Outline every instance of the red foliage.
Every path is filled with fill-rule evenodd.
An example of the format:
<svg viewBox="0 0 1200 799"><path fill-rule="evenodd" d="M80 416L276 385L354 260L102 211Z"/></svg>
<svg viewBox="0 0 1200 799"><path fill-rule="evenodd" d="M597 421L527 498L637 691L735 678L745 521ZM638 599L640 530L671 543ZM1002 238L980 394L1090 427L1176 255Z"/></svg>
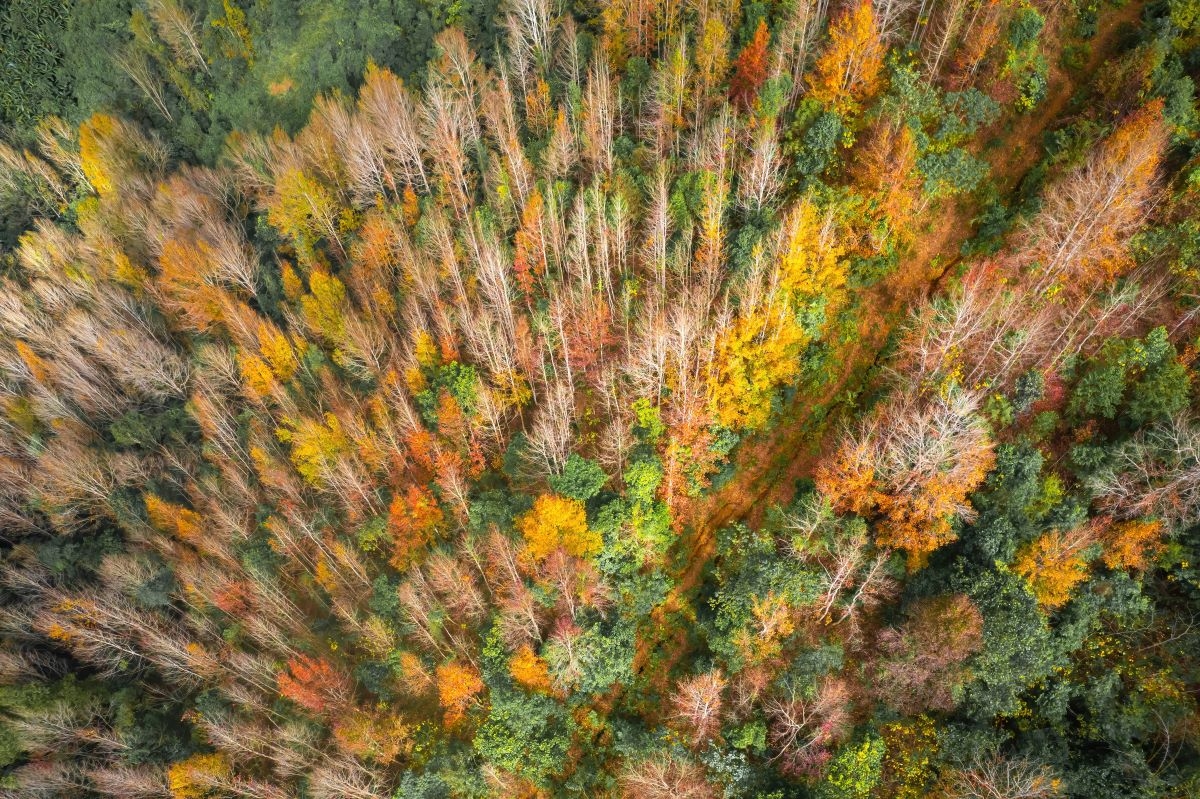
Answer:
<svg viewBox="0 0 1200 799"><path fill-rule="evenodd" d="M346 704L350 693L347 679L325 659L299 655L288 660L288 670L277 675L279 694L315 714L323 714L334 711Z"/></svg>
<svg viewBox="0 0 1200 799"><path fill-rule="evenodd" d="M747 111L752 106L767 75L767 50L771 37L765 21L761 19L753 37L736 59L734 73L730 81L729 94L731 102Z"/></svg>

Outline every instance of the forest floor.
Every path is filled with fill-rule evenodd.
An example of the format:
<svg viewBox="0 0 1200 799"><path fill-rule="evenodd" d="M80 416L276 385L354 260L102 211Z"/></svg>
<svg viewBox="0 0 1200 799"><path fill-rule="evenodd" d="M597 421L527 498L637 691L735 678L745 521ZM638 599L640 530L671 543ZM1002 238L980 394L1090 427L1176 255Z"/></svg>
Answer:
<svg viewBox="0 0 1200 799"><path fill-rule="evenodd" d="M835 375L814 390L798 392L769 432L744 441L736 452L733 480L676 512L683 530L673 559L678 566L673 590L652 613L634 658L634 672L640 674L653 657L664 690L673 666L689 651L681 633L682 626L668 623L674 615L694 616L694 597L716 552L716 531L735 521L759 522L766 508L790 502L799 479L811 476L818 460L855 409L854 398L870 387L877 361L890 336L920 303L942 289L942 278L955 270L962 245L973 235L977 207L970 200L937 209L911 251L894 272L861 296L856 334L844 337L829 351L830 362L840 365ZM1101 18L1087 64L1073 75L1055 63L1050 70L1047 94L1034 113L1010 119L979 155L990 163L992 179L1003 197L1009 195L1043 156L1042 136L1063 122L1072 96L1119 47L1122 32L1139 17L1145 2L1132 2Z"/></svg>

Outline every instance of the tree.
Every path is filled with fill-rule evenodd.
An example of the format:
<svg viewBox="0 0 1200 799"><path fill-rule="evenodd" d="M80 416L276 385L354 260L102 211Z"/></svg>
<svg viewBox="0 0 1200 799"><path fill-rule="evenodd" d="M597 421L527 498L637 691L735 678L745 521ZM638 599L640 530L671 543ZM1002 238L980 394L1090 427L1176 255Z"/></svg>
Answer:
<svg viewBox="0 0 1200 799"><path fill-rule="evenodd" d="M847 268L844 258L847 254L846 248L837 242L837 230L831 213L821 214L811 201L803 199L791 210L783 226L783 240L780 259L780 283L783 289L793 293L806 300L821 298L825 301L825 315L828 320L844 304Z"/></svg>
<svg viewBox="0 0 1200 799"><path fill-rule="evenodd" d="M443 527L445 519L437 500L430 490L416 483L409 485L403 493L397 492L390 505L388 515L388 528L393 540L392 564L403 572L422 559L426 548Z"/></svg>
<svg viewBox="0 0 1200 799"><path fill-rule="evenodd" d="M887 702L905 714L913 715L928 710L948 711L956 705L955 693L968 674L963 663L983 646L982 629L983 619L977 607L965 595L957 594L917 601L909 612L909 618L901 628L885 630L879 637L880 650L887 655L880 667L877 688Z"/></svg>
<svg viewBox="0 0 1200 799"><path fill-rule="evenodd" d="M876 526L876 543L882 547L905 549L911 569L921 566L930 553L955 538L952 523L955 518L972 519L974 512L966 497L981 484L995 462L993 446L984 423L973 413L979 398L958 391L949 395L925 399L902 393L863 422L855 432L845 438L832 458L817 468L816 480L819 490L834 503L834 508L881 516Z"/></svg>
<svg viewBox="0 0 1200 799"><path fill-rule="evenodd" d="M1069 531L1051 531L1030 542L1019 550L1013 568L1014 572L1026 579L1041 604L1049 608L1059 607L1070 599L1072 589L1088 577L1088 567L1084 552L1095 543L1091 531L1086 528L1077 528Z"/></svg>
<svg viewBox="0 0 1200 799"><path fill-rule="evenodd" d="M730 80L729 91L730 100L745 112L751 109L767 76L768 66L768 48L770 41L770 34L765 19L760 19L753 36L740 53L735 61L733 75Z"/></svg>
<svg viewBox="0 0 1200 799"><path fill-rule="evenodd" d="M963 768L951 771L950 776L945 780L949 795L957 799L1046 799L1063 795L1062 782L1049 767L1026 760L1005 758L997 753L989 758L977 758Z"/></svg>
<svg viewBox="0 0 1200 799"><path fill-rule="evenodd" d="M582 502L586 502L600 492L608 482L609 478L600 465L593 461L583 458L576 453L572 453L568 458L562 474L549 477L550 486L559 494Z"/></svg>
<svg viewBox="0 0 1200 799"><path fill-rule="evenodd" d="M169 788L173 799L202 799L220 795L232 775L232 765L227 756L220 753L202 753L172 764L168 771Z"/></svg>
<svg viewBox="0 0 1200 799"><path fill-rule="evenodd" d="M345 707L350 698L350 686L346 679L332 663L325 659L299 655L288 660L287 670L276 675L280 695L294 702L312 713L320 715L336 713Z"/></svg>
<svg viewBox="0 0 1200 799"><path fill-rule="evenodd" d="M882 762L885 751L884 741L880 737L871 736L861 743L844 746L830 762L827 774L818 786L817 795L821 799L869 799L879 782Z"/></svg>
<svg viewBox="0 0 1200 799"><path fill-rule="evenodd" d="M727 682L718 670L689 678L679 683L671 700L674 716L690 733L692 747L699 747L718 734L720 729L723 700L722 695Z"/></svg>
<svg viewBox="0 0 1200 799"><path fill-rule="evenodd" d="M525 554L538 564L560 548L575 557L586 558L593 556L601 550L601 540L599 534L588 527L585 511L582 503L577 500L552 494L543 494L536 499L532 509L518 519L515 525L525 540Z"/></svg>
<svg viewBox="0 0 1200 799"><path fill-rule="evenodd" d="M794 378L800 369L799 355L810 339L785 309L765 309L740 318L718 339L707 380L710 411L717 422L730 428L754 430L763 427L769 419L772 401L778 388Z"/></svg>
<svg viewBox="0 0 1200 799"><path fill-rule="evenodd" d="M1100 145L1086 161L1049 190L1042 210L1031 223L1028 233L1031 246L1026 252L1030 260L1039 264L1034 292L1040 293L1057 284L1069 289L1083 291L1127 269L1129 263L1126 253L1129 233L1143 220L1147 203L1151 198L1167 139L1161 101L1154 100L1128 115Z"/></svg>
<svg viewBox="0 0 1200 799"><path fill-rule="evenodd" d="M479 705L481 701L479 697L485 691L485 686L478 672L472 666L456 661L440 664L436 671L437 686L439 702L443 710L443 719L447 727L453 728L464 721L469 710Z"/></svg>
<svg viewBox="0 0 1200 799"><path fill-rule="evenodd" d="M774 696L765 702L763 708L768 720L768 740L775 752L774 759L780 761L780 767L788 774L814 776L820 773L831 756L832 747L846 736L849 726L849 686L844 680L831 675L820 682L813 697L808 698L793 692L789 695Z"/></svg>
<svg viewBox="0 0 1200 799"><path fill-rule="evenodd" d="M707 782L702 768L689 761L683 761L670 756L657 756L626 767L620 778L623 799L714 799L717 795L716 790Z"/></svg>
<svg viewBox="0 0 1200 799"><path fill-rule="evenodd" d="M850 6L831 22L828 42L808 78L808 95L843 117L857 113L862 102L876 91L883 65L884 47L881 41L871 0L862 0L856 5Z"/></svg>
<svg viewBox="0 0 1200 799"><path fill-rule="evenodd" d="M509 669L510 675L517 684L530 691L550 693L552 689L552 683L547 663L535 653L530 645L524 644L518 650L511 659L509 663Z"/></svg>
<svg viewBox="0 0 1200 799"><path fill-rule="evenodd" d="M1150 564L1151 560L1163 550L1162 536L1164 531L1162 522L1157 520L1134 519L1127 521L1108 524L1101 534L1101 540L1104 546L1103 561L1109 568L1120 569L1145 570Z"/></svg>

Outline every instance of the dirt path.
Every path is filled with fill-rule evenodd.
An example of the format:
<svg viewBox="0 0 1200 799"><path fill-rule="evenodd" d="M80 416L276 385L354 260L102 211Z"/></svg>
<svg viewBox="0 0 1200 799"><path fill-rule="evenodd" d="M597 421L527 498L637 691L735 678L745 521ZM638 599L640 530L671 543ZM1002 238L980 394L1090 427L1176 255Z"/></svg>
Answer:
<svg viewBox="0 0 1200 799"><path fill-rule="evenodd" d="M968 203L961 203L941 210L919 235L915 249L888 278L862 295L857 335L830 351L829 358L841 366L834 378L815 390L799 392L771 431L743 442L737 450L735 477L731 482L679 512L684 531L677 546L676 562L682 565L673 589L653 613L634 659L634 672L640 674L654 655L659 655L656 672L665 683L672 666L688 651L679 626L669 622L676 615L692 616L694 595L716 551L716 531L735 520L757 523L767 507L790 501L797 479L811 475L819 457L854 407L853 397L868 385L875 361L892 331L922 299L940 290L943 277L958 263L960 248L973 232L972 220L977 210ZM1050 71L1047 95L1035 113L1007 119L1006 129L998 130L991 146L979 155L991 164L991 175L1002 195L1010 194L1042 157L1041 136L1060 122L1077 87L1071 75L1055 64ZM1104 16L1090 42L1092 49L1088 64L1078 74L1086 81L1113 52L1123 28L1139 17L1145 2L1135 2Z"/></svg>

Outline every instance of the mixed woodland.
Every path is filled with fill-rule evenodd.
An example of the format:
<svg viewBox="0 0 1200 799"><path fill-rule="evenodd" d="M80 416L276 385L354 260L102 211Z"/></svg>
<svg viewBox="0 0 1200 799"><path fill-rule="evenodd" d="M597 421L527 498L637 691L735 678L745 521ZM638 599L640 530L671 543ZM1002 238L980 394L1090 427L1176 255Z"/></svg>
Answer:
<svg viewBox="0 0 1200 799"><path fill-rule="evenodd" d="M1200 795L1200 123L1200 2L1168 0L14 0L0 8L0 791L3 799L552 799L1186 799Z"/></svg>

